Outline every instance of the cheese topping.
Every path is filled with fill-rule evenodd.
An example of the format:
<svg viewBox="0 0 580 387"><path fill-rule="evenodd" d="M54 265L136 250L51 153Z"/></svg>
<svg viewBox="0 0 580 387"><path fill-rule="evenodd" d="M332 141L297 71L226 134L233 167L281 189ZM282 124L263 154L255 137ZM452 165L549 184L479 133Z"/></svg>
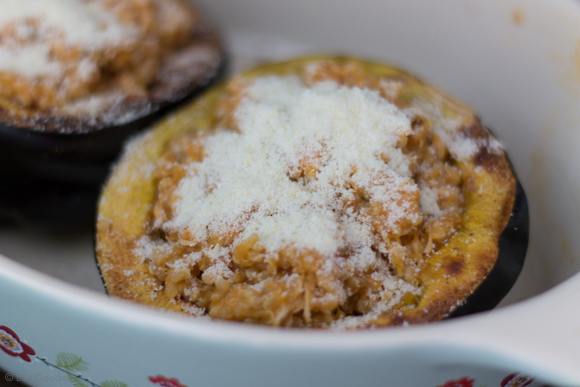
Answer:
<svg viewBox="0 0 580 387"><path fill-rule="evenodd" d="M91 51L108 46L121 44L125 41L135 40L139 35L139 30L131 25L122 23L111 10L105 8L103 3L98 1L56 0L3 0L0 15L0 29L12 24L16 29L16 38L25 39L32 38L34 34L38 40L63 39L67 44L81 47ZM36 23L30 23L33 19Z"/></svg>
<svg viewBox="0 0 580 387"><path fill-rule="evenodd" d="M240 132L223 131L207 138L203 145L208 155L200 164L192 166L190 175L182 180L177 193L178 199L174 218L167 227L187 228L196 241L207 240L208 235L224 234L234 229L238 234L237 239L241 241L256 233L267 250L273 252L287 246L315 250L326 256L335 256L341 248L352 247L355 255L366 262L374 260L372 225L361 223L358 215L342 208L344 199L356 200L350 186L368 187L368 199L379 201L389 207L386 223L395 229L402 218L421 217L409 206L398 206L405 203L400 190L412 192L418 189L410 177L409 160L397 146L398 142L411 131L409 119L393 105L373 91L340 87L335 83L325 82L308 89L298 78L259 78L247 88L247 96L236 111ZM316 179L292 178L304 159L312 162L317 168ZM385 153L390 156L387 164L380 156Z"/></svg>
<svg viewBox="0 0 580 387"><path fill-rule="evenodd" d="M12 47L0 45L0 71L16 73L27 78L32 78L39 76L59 77L63 74L64 70L61 64L50 57L48 48L41 45L32 45L25 47Z"/></svg>

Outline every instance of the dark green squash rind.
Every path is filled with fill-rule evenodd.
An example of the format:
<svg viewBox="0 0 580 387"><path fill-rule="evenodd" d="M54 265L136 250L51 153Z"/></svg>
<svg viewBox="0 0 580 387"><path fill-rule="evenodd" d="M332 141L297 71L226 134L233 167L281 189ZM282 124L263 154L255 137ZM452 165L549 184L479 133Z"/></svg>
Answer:
<svg viewBox="0 0 580 387"><path fill-rule="evenodd" d="M529 212L527 198L521 183L517 180L515 201L511 216L508 224L502 233L499 240L499 254L493 269L474 292L458 307L449 314L446 318L453 318L490 310L496 307L512 288L520 274L525 260L529 238Z"/></svg>

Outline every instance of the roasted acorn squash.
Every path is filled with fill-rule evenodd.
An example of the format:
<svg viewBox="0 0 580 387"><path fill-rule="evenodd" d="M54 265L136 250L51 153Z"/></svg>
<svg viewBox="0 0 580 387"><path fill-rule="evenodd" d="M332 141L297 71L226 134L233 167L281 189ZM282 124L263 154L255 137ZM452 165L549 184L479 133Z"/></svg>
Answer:
<svg viewBox="0 0 580 387"><path fill-rule="evenodd" d="M385 65L344 58L316 57L260 66L226 85L215 88L129 144L104 189L98 208L96 255L108 295L182 313L284 326L352 328L422 323L493 308L509 290L520 272L527 245L527 209L524 192L519 186L501 145L468 107L402 71ZM179 230L163 226L175 221L176 211L184 206L184 176L198 176L211 149L206 140L227 128L240 137L246 129L237 127L250 110L240 110L245 101L261 102L260 89L272 94L269 101L255 110L270 116L289 117L295 104L304 103L304 109L323 109L336 101L326 99L327 92L357 95L323 118L328 120L349 110L362 116L357 125L369 118L363 104L351 109L356 98L369 98L403 121L408 120L408 127L391 148L411 156L402 164L419 162L404 179L414 178L422 188L399 188L402 196L396 196L393 190L381 197L380 190L390 181L381 172L364 185L357 176L364 167L358 164L340 184L329 180L341 203L329 211L358 219L375 239L370 249L373 261L360 269L340 272L358 259L357 242L337 244L330 255L319 254L316 249L287 247L273 248L278 241L269 242L258 232L240 239L249 222L231 232L200 239L197 228L211 231L214 223L191 225ZM337 160L325 155L328 148L343 146L324 139L314 153L301 154L287 173L288 180L305 187L322 178L325 168ZM285 106L279 89L288 78L294 87L306 87L303 95L319 93L324 96L322 104L290 100ZM417 213L396 227L384 228L398 210L397 204ZM212 195L229 182L217 181L205 187L204 195ZM270 89L251 86L265 79L275 85ZM249 219L261 210L259 202L246 213ZM449 185L446 192L428 184L439 181ZM396 155L374 155L389 165ZM245 193L230 192L232 200L244 200ZM225 249L226 259L211 254L218 249ZM287 238L282 231L273 231L271 237ZM225 266L218 270L214 264L221 259ZM303 222L295 228L311 230ZM253 193L271 188L257 186ZM248 151L247 160L259 157ZM362 139L362 146L376 140ZM243 154L237 163L247 163ZM321 271L326 263L333 269ZM204 211L211 206L190 210Z"/></svg>
<svg viewBox="0 0 580 387"><path fill-rule="evenodd" d="M38 61L46 52L46 66L26 63L26 69L20 71L17 57L0 69L0 173L4 188L0 196L0 220L16 221L51 229L90 226L94 219L96 203L100 189L110 170L110 165L118 156L126 139L146 127L218 78L225 69L225 54L218 33L191 4L179 0L170 2L124 2L121 6L96 2L63 9L62 22L58 22L57 10L46 15L41 11L15 7L0 27L0 37L4 50L19 52L33 52ZM84 17L95 24L95 30L104 35L82 39L90 29L77 31L63 23L67 20L79 21ZM122 28L128 28L128 42L117 36ZM95 11L106 8L119 14L101 15ZM116 17L120 23L109 28L108 23ZM41 7L60 6L58 2L48 3ZM15 31L28 31L28 35L22 37ZM186 16L174 21L176 12ZM111 40L114 50L103 45ZM46 69L55 66L55 76ZM74 89L75 82L87 84ZM83 7L90 7L89 11L83 13ZM152 74L142 76L146 70Z"/></svg>

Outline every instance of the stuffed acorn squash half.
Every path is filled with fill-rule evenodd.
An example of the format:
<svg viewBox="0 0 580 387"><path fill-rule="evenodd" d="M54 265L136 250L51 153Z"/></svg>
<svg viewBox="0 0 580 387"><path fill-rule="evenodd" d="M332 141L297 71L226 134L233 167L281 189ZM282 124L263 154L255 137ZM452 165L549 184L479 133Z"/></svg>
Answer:
<svg viewBox="0 0 580 387"><path fill-rule="evenodd" d="M50 228L75 228L93 223L96 203L100 189L109 172L111 163L118 157L127 138L147 126L210 83L221 74L225 61L224 51L218 33L199 10L186 0L127 0L120 2L105 0L24 0L0 2L0 133L0 175L3 185L0 195L0 222L5 219Z"/></svg>
<svg viewBox="0 0 580 387"><path fill-rule="evenodd" d="M527 244L527 213L525 199L500 143L468 107L402 71L384 65L343 58L319 57L266 65L250 71L217 88L130 143L103 191L98 212L96 255L108 294L163 309L199 316L289 327L353 328L421 323L494 307L513 284L521 268Z"/></svg>

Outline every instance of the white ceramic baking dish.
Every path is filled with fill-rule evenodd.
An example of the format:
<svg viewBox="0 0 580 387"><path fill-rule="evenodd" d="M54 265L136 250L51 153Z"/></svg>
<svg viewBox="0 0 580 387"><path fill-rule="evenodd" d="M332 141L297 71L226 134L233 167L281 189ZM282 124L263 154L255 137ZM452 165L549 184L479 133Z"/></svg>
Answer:
<svg viewBox="0 0 580 387"><path fill-rule="evenodd" d="M89 234L49 236L23 230L0 228L0 274L0 367L9 373L3 377L21 380L33 386L83 385L108 387L137 386L394 386L398 387L563 386L580 386L580 275L580 237L580 154L577 150L580 139L580 2L573 0L357 0L292 0L206 0L201 4L225 32L237 69L258 61L316 53L351 55L395 64L436 85L474 107L504 143L530 201L531 231L527 261L517 284L497 310L423 326L344 333L283 330L231 323L200 320L172 315L107 298L102 290L92 256L92 240Z"/></svg>

